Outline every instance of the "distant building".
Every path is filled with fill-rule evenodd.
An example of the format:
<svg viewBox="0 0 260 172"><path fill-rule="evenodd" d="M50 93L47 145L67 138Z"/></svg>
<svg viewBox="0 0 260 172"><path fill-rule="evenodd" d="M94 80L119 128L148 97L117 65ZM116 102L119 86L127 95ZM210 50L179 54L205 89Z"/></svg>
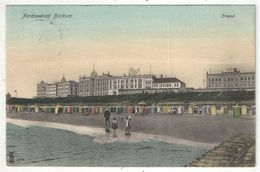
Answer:
<svg viewBox="0 0 260 172"><path fill-rule="evenodd" d="M216 73L212 74L207 72L206 77L206 88L209 89L254 89L255 87L255 72L241 72L235 68L234 69L230 69L224 72L223 71L220 73Z"/></svg>
<svg viewBox="0 0 260 172"><path fill-rule="evenodd" d="M57 83L57 97L61 97L74 96L78 95L78 93L79 83L74 81L66 81L65 77L63 75L63 77L60 82Z"/></svg>
<svg viewBox="0 0 260 172"><path fill-rule="evenodd" d="M120 90L122 93L122 90L129 90L131 93L131 90L150 89L151 89L152 85L152 75L138 75L130 76L132 75L125 76L125 75L123 76L114 76L110 78L108 83L109 85L109 90L108 94L111 95L118 95Z"/></svg>
<svg viewBox="0 0 260 172"><path fill-rule="evenodd" d="M105 74L104 73L100 76L99 77L97 73L94 68L90 75L90 77L82 76L79 77L79 96L101 96L108 95L108 82L110 77L112 77L109 73Z"/></svg>
<svg viewBox="0 0 260 172"><path fill-rule="evenodd" d="M153 81L152 88L155 89L176 89L185 88L186 86L186 84L178 79L174 77L168 78L163 78L162 74L161 77L162 78L154 78Z"/></svg>
<svg viewBox="0 0 260 172"><path fill-rule="evenodd" d="M37 83L37 97L46 97L47 95L47 85L49 85L42 80L40 83Z"/></svg>
<svg viewBox="0 0 260 172"><path fill-rule="evenodd" d="M72 81L66 81L64 75L60 82L52 83L54 84L49 84L43 81L37 84L37 95L38 99L40 96L41 98L46 97L61 97L74 96L78 95L78 89L79 85L78 82Z"/></svg>
<svg viewBox="0 0 260 172"><path fill-rule="evenodd" d="M46 97L57 97L57 84L55 83L53 84L47 84L46 89Z"/></svg>
<svg viewBox="0 0 260 172"><path fill-rule="evenodd" d="M175 91L179 89L185 88L185 83L176 78L163 78L161 75L161 78L157 78L153 75L149 74L140 75L140 69L133 71L133 68L128 75L118 76L113 76L108 73L106 74L98 75L93 66L93 69L89 76L79 76L79 82L71 81L66 81L65 77L62 78L61 81L53 84L48 84L43 81L37 85L37 97L60 97L75 96L77 95L82 97L89 96L101 96L110 95L129 94L148 93L152 93L168 91Z"/></svg>

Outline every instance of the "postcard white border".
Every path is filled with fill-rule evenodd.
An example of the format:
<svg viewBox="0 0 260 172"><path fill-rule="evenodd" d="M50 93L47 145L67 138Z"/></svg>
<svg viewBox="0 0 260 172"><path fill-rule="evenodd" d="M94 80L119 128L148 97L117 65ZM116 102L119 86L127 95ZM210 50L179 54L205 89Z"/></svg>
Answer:
<svg viewBox="0 0 260 172"><path fill-rule="evenodd" d="M117 167L113 168L87 167L10 167L6 166L5 155L6 155L5 146L6 133L5 102L6 86L5 49L5 13L7 5L133 5L178 5L229 5L227 4L236 5L256 5L256 65L259 66L259 59L258 46L257 46L259 38L258 30L259 28L259 17L258 6L259 2L256 0L188 0L121 0L56 0L3 0L0 4L0 97L0 142L0 171L19 171L34 172L35 170L46 171L51 171L55 172L58 171L69 172L73 170L82 171L82 172L87 170L88 172L109 170L114 171L127 171L148 172L163 171L167 172L180 171L193 171L197 172L206 171L211 170L209 171L224 172L229 171L239 172L246 171L253 172L260 171L259 164L259 132L256 133L257 141L256 149L257 151L256 164L256 168L185 168L187 167L179 168L174 167L170 168L152 168L146 167L142 168L132 168L124 167L126 168ZM260 69L256 68L256 98L257 116L259 115L258 111L259 103L259 70ZM258 132L259 130L259 116L256 119L256 128Z"/></svg>

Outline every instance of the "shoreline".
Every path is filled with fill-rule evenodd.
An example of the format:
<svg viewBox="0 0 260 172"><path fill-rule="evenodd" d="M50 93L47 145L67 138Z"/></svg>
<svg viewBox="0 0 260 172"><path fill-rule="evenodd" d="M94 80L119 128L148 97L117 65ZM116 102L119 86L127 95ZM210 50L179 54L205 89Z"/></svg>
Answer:
<svg viewBox="0 0 260 172"><path fill-rule="evenodd" d="M164 140L173 139L184 140L196 143L219 144L239 134L248 134L255 135L255 118L251 116L247 116L236 118L226 115L213 116L195 115L179 115L157 114L148 114L150 115L138 116L132 116L131 123L131 133L139 133L145 135L143 138L147 136L158 136ZM96 128L95 132L103 134L105 133L104 124L104 116L101 114L86 116L78 114L64 114L56 115L48 113L36 113L26 112L10 113L8 111L6 117L9 121L13 119L27 121L36 122L51 123L49 124L57 123L57 125L70 125L75 127L73 128L85 127ZM114 116L118 121L118 127L117 131L124 134L125 123L124 119L126 115L111 114L110 121ZM90 130L87 131L91 134Z"/></svg>
<svg viewBox="0 0 260 172"><path fill-rule="evenodd" d="M35 121L25 120L6 118L6 122L9 123L22 127L26 127L35 126L48 128L57 129L73 132L73 133L82 135L86 135L93 138L96 143L102 144L114 142L138 142L151 140L160 141L173 144L177 144L194 147L202 148L207 149L211 149L216 146L220 144L218 143L210 143L196 142L189 140L180 139L161 135L156 135L137 132L132 132L132 134L130 137L124 135L124 131L121 130L117 131L117 136L115 139L111 131L109 134L105 133L104 129L99 127L95 127L91 126L91 127L76 125L65 124L61 123L49 122Z"/></svg>

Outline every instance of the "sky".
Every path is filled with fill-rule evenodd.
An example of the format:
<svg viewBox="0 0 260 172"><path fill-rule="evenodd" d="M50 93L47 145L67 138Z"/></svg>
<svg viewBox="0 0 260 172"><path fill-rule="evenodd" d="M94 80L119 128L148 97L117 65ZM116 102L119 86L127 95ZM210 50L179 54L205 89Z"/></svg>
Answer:
<svg viewBox="0 0 260 172"><path fill-rule="evenodd" d="M128 72L129 68L139 68L142 74L150 74L150 64L152 73L158 75L162 74L166 77L176 77L186 83L186 87L202 88L204 79L207 71L216 72L236 67L242 72L248 72L255 71L255 6L153 6L19 6L7 6L6 21L6 91L15 96L14 90L17 90L18 97L30 98L36 95L37 83L43 80L51 84L61 79L64 73L67 80L78 80L80 75L85 75L89 76L94 64L98 74L109 72L113 75L122 75ZM24 14L31 15L51 14L50 18L41 19L29 18L23 18ZM68 18L52 18L56 13L72 16ZM222 15L235 15L231 18L222 17Z"/></svg>

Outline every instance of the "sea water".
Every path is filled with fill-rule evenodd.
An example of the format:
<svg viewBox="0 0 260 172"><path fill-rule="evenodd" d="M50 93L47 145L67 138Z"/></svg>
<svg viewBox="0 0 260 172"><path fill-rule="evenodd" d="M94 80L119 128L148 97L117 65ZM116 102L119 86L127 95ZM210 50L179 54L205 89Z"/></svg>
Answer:
<svg viewBox="0 0 260 172"><path fill-rule="evenodd" d="M8 165L13 166L70 166L109 167L125 167L129 166L134 167L180 167L188 164L204 153L206 149L184 145L167 143L162 141L151 140L147 140L136 142L119 141L104 143L95 142L93 137L73 133L65 130L49 128L33 126L23 127L8 123L7 124L7 139L6 143L7 149L7 153L6 157ZM15 163L9 163L8 158L8 151L14 151Z"/></svg>

